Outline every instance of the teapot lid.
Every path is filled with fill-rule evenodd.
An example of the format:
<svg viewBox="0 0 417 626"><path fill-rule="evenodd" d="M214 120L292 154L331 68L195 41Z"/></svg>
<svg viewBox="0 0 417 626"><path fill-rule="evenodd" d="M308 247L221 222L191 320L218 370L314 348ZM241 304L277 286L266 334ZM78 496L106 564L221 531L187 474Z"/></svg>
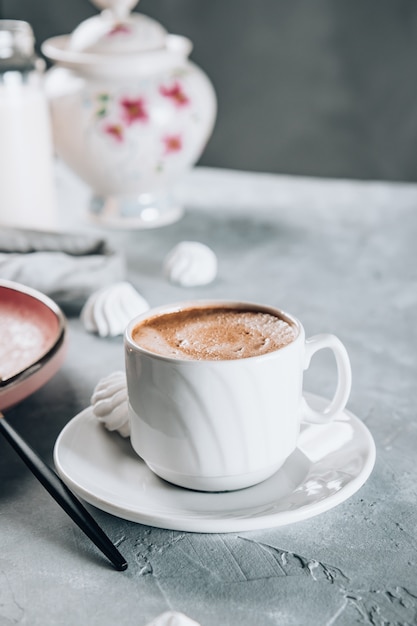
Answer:
<svg viewBox="0 0 417 626"><path fill-rule="evenodd" d="M91 0L95 5L103 10L100 14L87 19L77 26L69 37L68 44L68 49L75 52L110 55L140 53L164 48L168 33L160 23L145 15L137 13L130 14L130 10L137 4L138 0Z"/></svg>
<svg viewBox="0 0 417 626"><path fill-rule="evenodd" d="M95 5L102 9L101 13L84 21L70 34L53 37L43 42L41 49L44 55L51 60L68 69L78 71L96 76L113 77L129 76L133 73L150 74L183 61L189 54L192 48L192 43L188 38L178 35L169 34L159 22L145 15L138 13L130 13L130 9L137 4L137 0L91 0Z"/></svg>

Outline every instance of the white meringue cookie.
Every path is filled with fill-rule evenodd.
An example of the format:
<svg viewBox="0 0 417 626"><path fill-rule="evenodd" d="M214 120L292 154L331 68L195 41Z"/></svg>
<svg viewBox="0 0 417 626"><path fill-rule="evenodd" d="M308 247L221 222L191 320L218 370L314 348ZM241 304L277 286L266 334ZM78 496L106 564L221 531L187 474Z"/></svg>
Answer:
<svg viewBox="0 0 417 626"><path fill-rule="evenodd" d="M110 286L99 289L90 296L82 308L80 316L85 328L89 332L96 333L101 337L122 335L128 322L134 317L149 309L149 305L145 299L136 291L130 283L122 281L114 284Z"/></svg>
<svg viewBox="0 0 417 626"><path fill-rule="evenodd" d="M130 436L130 426L128 414L128 407L126 377L124 372L116 371L99 381L94 390L91 400L92 409L94 414L101 423L110 431L117 431L121 436L126 438Z"/></svg>
<svg viewBox="0 0 417 626"><path fill-rule="evenodd" d="M174 247L167 255L164 262L164 274L168 277L171 282L177 283L183 286L195 286L208 284L215 279L217 272L217 258L214 252L206 245L195 241L183 241Z"/></svg>

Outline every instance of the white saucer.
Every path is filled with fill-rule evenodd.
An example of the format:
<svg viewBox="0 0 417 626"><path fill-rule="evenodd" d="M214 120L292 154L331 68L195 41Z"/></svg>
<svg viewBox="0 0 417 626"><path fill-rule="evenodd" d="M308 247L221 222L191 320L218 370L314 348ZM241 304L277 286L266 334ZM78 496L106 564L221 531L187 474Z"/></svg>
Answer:
<svg viewBox="0 0 417 626"><path fill-rule="evenodd" d="M335 507L350 497L365 483L373 468L375 460L375 445L371 435L363 423L349 411L344 411L338 420L326 426L308 426L302 431L298 447L285 464L274 476L256 486L234 492L216 493L195 492L172 485L155 476L132 450L129 440L124 439L118 434L107 431L94 415L90 407L69 421L55 443L54 459L57 472L70 489L89 503L104 511L128 520L166 529L210 533L237 532L276 527L307 519ZM308 394L309 402L319 407L327 403L324 399Z"/></svg>

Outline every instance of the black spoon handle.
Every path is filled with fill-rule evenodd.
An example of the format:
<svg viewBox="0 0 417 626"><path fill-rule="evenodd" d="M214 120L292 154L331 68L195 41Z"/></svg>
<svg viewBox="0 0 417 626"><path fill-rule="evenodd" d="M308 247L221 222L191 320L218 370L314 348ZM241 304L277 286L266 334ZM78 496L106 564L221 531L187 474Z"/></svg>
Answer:
<svg viewBox="0 0 417 626"><path fill-rule="evenodd" d="M127 562L87 510L83 506L76 496L71 492L58 476L21 437L11 426L0 411L0 431L40 482L58 503L80 528L93 542L111 562L117 570L122 571L128 567Z"/></svg>

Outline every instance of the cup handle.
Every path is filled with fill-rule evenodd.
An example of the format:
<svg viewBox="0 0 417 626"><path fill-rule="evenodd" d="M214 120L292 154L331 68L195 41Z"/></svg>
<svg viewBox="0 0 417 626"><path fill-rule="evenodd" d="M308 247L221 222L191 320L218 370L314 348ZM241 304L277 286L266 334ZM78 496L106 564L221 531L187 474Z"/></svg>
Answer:
<svg viewBox="0 0 417 626"><path fill-rule="evenodd" d="M319 350L327 348L331 349L335 357L337 366L338 376L337 387L333 398L326 408L322 411L318 411L312 408L303 397L302 418L303 422L319 424L327 423L336 417L346 406L351 389L351 367L349 357L346 349L342 342L334 335L330 334L320 334L311 337L305 341L304 371L309 368L312 356Z"/></svg>

